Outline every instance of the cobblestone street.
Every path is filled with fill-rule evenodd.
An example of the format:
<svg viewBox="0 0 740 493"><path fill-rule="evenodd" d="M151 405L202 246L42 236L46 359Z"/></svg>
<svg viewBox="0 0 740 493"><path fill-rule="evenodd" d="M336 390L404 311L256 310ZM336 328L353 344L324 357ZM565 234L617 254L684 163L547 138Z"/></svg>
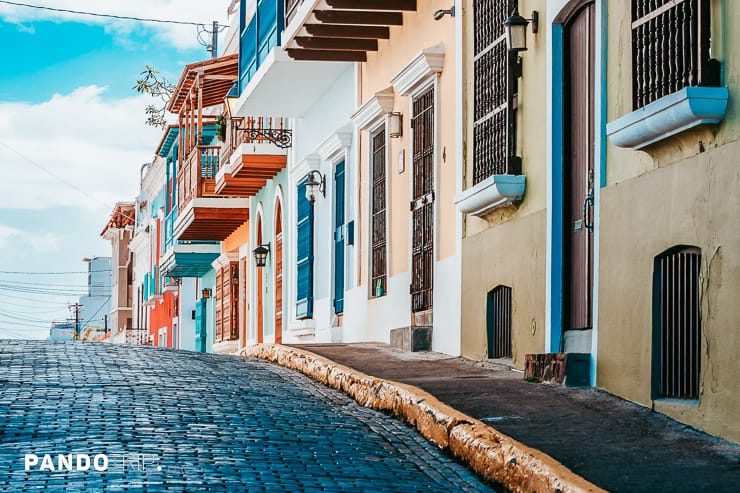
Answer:
<svg viewBox="0 0 740 493"><path fill-rule="evenodd" d="M269 363L226 356L104 344L3 341L0 359L0 491L388 491L492 491L465 468L452 461L405 424L383 414L358 406L354 401L299 374ZM107 471L42 470L44 453L53 456L53 469L58 469L57 454L106 455L108 463ZM35 454L40 460L26 471L26 454Z"/></svg>

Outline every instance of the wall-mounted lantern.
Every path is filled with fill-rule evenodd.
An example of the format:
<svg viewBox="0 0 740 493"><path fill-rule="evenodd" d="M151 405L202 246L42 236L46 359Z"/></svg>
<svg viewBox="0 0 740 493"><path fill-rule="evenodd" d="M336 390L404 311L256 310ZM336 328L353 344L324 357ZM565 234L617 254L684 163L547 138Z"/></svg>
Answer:
<svg viewBox="0 0 740 493"><path fill-rule="evenodd" d="M507 47L509 51L518 52L527 50L526 39L526 29L528 24L532 23L532 31L535 35L538 31L538 18L539 16L537 11L533 11L531 19L526 19L519 14L518 9L515 9L511 16L505 20L504 24L506 31L506 37Z"/></svg>
<svg viewBox="0 0 740 493"><path fill-rule="evenodd" d="M225 105L229 119L233 119L236 118L236 105L239 98L238 81L235 81L227 94L224 99Z"/></svg>
<svg viewBox="0 0 740 493"><path fill-rule="evenodd" d="M306 184L306 199L313 205L319 192L325 197L326 189L326 177L317 170L311 170L307 176L308 180Z"/></svg>
<svg viewBox="0 0 740 493"><path fill-rule="evenodd" d="M257 246L253 251L253 253L255 260L255 264L257 268L261 268L266 266L266 262L270 249L269 243L268 243Z"/></svg>
<svg viewBox="0 0 740 493"><path fill-rule="evenodd" d="M204 288L203 290L202 288L201 297L203 299L207 299L211 298L212 290L209 288Z"/></svg>
<svg viewBox="0 0 740 493"><path fill-rule="evenodd" d="M400 138L403 134L403 116L401 112L390 112L389 133L390 138Z"/></svg>

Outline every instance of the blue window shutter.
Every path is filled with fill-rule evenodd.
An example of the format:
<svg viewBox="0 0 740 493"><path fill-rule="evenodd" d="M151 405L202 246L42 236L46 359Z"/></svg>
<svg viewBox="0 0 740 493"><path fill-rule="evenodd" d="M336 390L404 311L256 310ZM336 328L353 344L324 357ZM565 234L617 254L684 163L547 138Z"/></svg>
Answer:
<svg viewBox="0 0 740 493"><path fill-rule="evenodd" d="M335 227L334 238L334 311L338 314L343 312L344 292L344 280L345 272L344 267L345 257L344 242L345 244L344 231L345 215L344 211L345 203L345 163L342 161L336 165L335 170L334 182L335 192L335 219L334 223Z"/></svg>
<svg viewBox="0 0 740 493"><path fill-rule="evenodd" d="M306 198L305 194L307 178L298 184L297 191L297 285L296 318L309 318L313 316L313 263L314 259L313 242L314 213L312 204Z"/></svg>

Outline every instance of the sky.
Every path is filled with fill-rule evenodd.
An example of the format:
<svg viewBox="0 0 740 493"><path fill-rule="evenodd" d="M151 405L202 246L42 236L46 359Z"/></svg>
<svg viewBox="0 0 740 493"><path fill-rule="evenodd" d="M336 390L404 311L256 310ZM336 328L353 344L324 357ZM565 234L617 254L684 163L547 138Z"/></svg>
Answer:
<svg viewBox="0 0 740 493"><path fill-rule="evenodd" d="M131 89L147 64L156 68L174 84L186 64L206 59L210 56L199 43L197 26L135 21L88 16L11 5L0 1L0 44L3 48L0 80L0 338L47 338L52 320L61 322L72 316L68 306L86 292L87 266L83 258L110 256L111 246L99 236L117 201L134 201L139 189L141 164L151 161L162 132L146 125L145 107L156 101ZM45 7L135 17L202 23L210 27L214 19L226 25L229 0L128 0L124 2L102 2L98 0L27 0L20 2Z"/></svg>

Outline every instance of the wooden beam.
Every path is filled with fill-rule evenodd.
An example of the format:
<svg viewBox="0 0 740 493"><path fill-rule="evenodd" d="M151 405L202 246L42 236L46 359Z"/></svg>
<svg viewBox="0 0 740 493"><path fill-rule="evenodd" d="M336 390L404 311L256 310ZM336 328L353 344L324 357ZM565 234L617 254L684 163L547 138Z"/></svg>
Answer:
<svg viewBox="0 0 740 493"><path fill-rule="evenodd" d="M416 0L325 0L328 6L339 9L352 10L378 10L401 11L414 11L418 8Z"/></svg>
<svg viewBox="0 0 740 493"><path fill-rule="evenodd" d="M366 51L334 51L326 50L304 49L296 49L288 48L287 51L288 55L295 60L324 61L362 62L367 61Z"/></svg>
<svg viewBox="0 0 740 493"><path fill-rule="evenodd" d="M364 25L397 26L403 25L403 14L399 12L382 12L360 11L344 11L322 10L315 10L313 13L317 20L323 23L336 24Z"/></svg>
<svg viewBox="0 0 740 493"><path fill-rule="evenodd" d="M372 51L378 51L378 43L376 39L358 39L336 38L311 37L299 36L294 39L298 45L303 48L326 50Z"/></svg>
<svg viewBox="0 0 740 493"><path fill-rule="evenodd" d="M313 36L331 38L373 39L390 39L390 31L388 27L382 26L349 26L337 25L315 24L305 24L304 27L307 33Z"/></svg>

